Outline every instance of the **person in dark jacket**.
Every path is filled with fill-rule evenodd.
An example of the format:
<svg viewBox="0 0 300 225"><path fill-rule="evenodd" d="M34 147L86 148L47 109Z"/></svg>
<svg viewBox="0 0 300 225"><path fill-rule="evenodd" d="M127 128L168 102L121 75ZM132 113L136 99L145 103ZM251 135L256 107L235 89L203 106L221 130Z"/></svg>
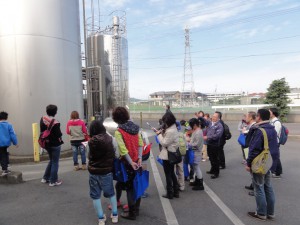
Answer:
<svg viewBox="0 0 300 225"><path fill-rule="evenodd" d="M224 169L226 168L225 155L224 151L224 147L226 143L225 133L223 131L222 137L221 135L220 146L218 153L218 157L220 165L220 169ZM216 113L219 115L220 123L222 124L223 130L225 126L224 124L224 121L222 119L222 113L218 111L214 112Z"/></svg>
<svg viewBox="0 0 300 225"><path fill-rule="evenodd" d="M93 200L93 204L96 211L99 220L99 224L105 224L106 218L103 212L101 201L101 193L103 192L104 197L109 198L111 203L112 211L111 218L113 223L117 223L118 219L117 202L113 184L113 164L115 156L115 153L113 145L113 140L111 136L107 134L102 122L95 120L90 124L90 134L91 138L88 143L89 147L89 156L88 154L89 161L88 166L89 176L90 196Z"/></svg>
<svg viewBox="0 0 300 225"><path fill-rule="evenodd" d="M279 150L277 142L277 134L273 126L270 123L269 125L270 113L267 109L259 109L257 113L256 122L257 122L249 131L248 135L251 135L251 139L249 145L249 154L247 160L247 164L245 168L248 172L251 172L255 195L257 207L255 212L247 212L250 217L265 221L267 218L273 220L275 215L274 216L275 195L271 183L271 174L270 170L265 174L260 174L252 173L251 168L252 161L264 150L264 139L262 131L258 128L261 128L265 130L267 135L269 148L272 158L273 162L277 162L279 154ZM271 166L276 168L276 163Z"/></svg>
<svg viewBox="0 0 300 225"><path fill-rule="evenodd" d="M207 141L207 150L209 158L211 163L211 167L210 171L207 171L208 174L212 174L211 179L215 179L219 177L219 169L220 171L219 165L218 152L220 151L221 145L221 140L224 130L224 129L220 121L220 118L218 113L214 113L212 117L212 122L208 128L206 134L203 139Z"/></svg>
<svg viewBox="0 0 300 225"><path fill-rule="evenodd" d="M49 141L46 146L46 151L48 152L50 161L49 162L47 166L43 177L41 181L43 183L49 183L50 188L51 187L58 186L62 184L62 181L58 179L59 157L60 158L61 145L63 144L62 137L62 133L60 127L60 123L54 118L57 113L58 109L56 105L47 105L46 110L47 116L43 116L40 121L40 131L41 133L45 131L50 125L52 123L51 127L51 131L49 137Z"/></svg>

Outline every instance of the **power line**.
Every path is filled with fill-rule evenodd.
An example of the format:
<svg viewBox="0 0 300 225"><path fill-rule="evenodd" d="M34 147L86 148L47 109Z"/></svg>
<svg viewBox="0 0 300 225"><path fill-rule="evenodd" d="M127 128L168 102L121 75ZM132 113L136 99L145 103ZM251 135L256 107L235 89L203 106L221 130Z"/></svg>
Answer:
<svg viewBox="0 0 300 225"><path fill-rule="evenodd" d="M246 55L236 56L229 59L222 60L210 62L198 64L194 64L193 67L200 66L204 65L217 63L227 61L231 61L236 59L247 58L255 57L270 56L282 55L291 54L296 54L300 53L300 49L299 51L281 52L270 53L254 54ZM150 70L155 69L159 69L176 68L184 68L181 66L169 66L167 67L157 67L141 68L137 68L131 67L131 69L145 69Z"/></svg>
<svg viewBox="0 0 300 225"><path fill-rule="evenodd" d="M197 30L192 32L192 33L196 33L204 31L212 30L217 28L221 26L232 25L238 23L248 23L253 21L262 20L266 19L267 18L279 16L283 15L300 11L300 6L298 6L296 7L289 8L287 9L279 10L271 12L253 16L229 21L216 24L205 28L197 29ZM147 40L161 39L168 38L172 35L172 37L180 35L183 35L177 31L176 32L162 33L161 32L162 35L150 38L149 37L144 39L139 39L139 41L143 42Z"/></svg>
<svg viewBox="0 0 300 225"><path fill-rule="evenodd" d="M291 36L287 36L276 38L259 41L250 42L237 44L224 46L219 47L215 48L210 48L201 50L193 51L192 50L191 54L202 52L205 52L223 49L229 48L246 45L258 44L263 43L281 40L293 38L300 37L300 33L296 35ZM175 56L184 55L184 53L180 53L176 54L173 54L155 57L136 58L129 58L129 60L140 61L152 60L165 59L174 59L176 58L171 58L169 57ZM202 57L205 58L210 58L208 57ZM227 56L225 57L229 57L231 56ZM192 57L195 58L197 57ZM200 56L199 58L201 58Z"/></svg>

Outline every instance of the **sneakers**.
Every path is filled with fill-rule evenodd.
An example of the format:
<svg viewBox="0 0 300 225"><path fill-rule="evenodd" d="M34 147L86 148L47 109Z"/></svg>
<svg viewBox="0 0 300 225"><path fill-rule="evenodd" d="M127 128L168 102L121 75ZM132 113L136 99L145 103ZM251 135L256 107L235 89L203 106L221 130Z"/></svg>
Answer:
<svg viewBox="0 0 300 225"><path fill-rule="evenodd" d="M54 183L49 183L49 185L50 187L59 186L63 183L62 182L61 180L58 180Z"/></svg>
<svg viewBox="0 0 300 225"><path fill-rule="evenodd" d="M115 217L112 213L111 215L112 223L118 223L118 215L115 215Z"/></svg>
<svg viewBox="0 0 300 225"><path fill-rule="evenodd" d="M82 166L82 170L87 170L87 168L86 164L83 164Z"/></svg>
<svg viewBox="0 0 300 225"><path fill-rule="evenodd" d="M275 215L267 215L267 219L272 220L274 220L275 219Z"/></svg>
<svg viewBox="0 0 300 225"><path fill-rule="evenodd" d="M2 172L2 176L8 175L8 174L12 172L9 170L3 170Z"/></svg>
<svg viewBox="0 0 300 225"><path fill-rule="evenodd" d="M79 166L80 165L76 165L75 167L74 165L74 171L77 171L81 169Z"/></svg>
<svg viewBox="0 0 300 225"><path fill-rule="evenodd" d="M46 184L44 183L49 183L49 180L47 180L43 178L41 181L41 183Z"/></svg>
<svg viewBox="0 0 300 225"><path fill-rule="evenodd" d="M262 215L260 215L255 212L248 212L248 216L249 216L253 218L257 219L261 221L266 221L267 217Z"/></svg>
<svg viewBox="0 0 300 225"><path fill-rule="evenodd" d="M106 215L104 214L102 219L99 219L98 221L98 225L105 225L106 219Z"/></svg>

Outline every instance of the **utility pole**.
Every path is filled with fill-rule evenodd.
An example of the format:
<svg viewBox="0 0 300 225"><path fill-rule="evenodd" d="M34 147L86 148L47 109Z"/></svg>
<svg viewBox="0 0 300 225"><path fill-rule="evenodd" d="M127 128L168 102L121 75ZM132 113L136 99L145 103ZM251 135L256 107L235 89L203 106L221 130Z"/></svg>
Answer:
<svg viewBox="0 0 300 225"><path fill-rule="evenodd" d="M180 103L181 107L184 106L192 106L194 105L195 95L194 85L193 74L191 58L190 49L190 32L189 28L185 28L185 51L184 66L184 70L182 86L182 90L181 94Z"/></svg>

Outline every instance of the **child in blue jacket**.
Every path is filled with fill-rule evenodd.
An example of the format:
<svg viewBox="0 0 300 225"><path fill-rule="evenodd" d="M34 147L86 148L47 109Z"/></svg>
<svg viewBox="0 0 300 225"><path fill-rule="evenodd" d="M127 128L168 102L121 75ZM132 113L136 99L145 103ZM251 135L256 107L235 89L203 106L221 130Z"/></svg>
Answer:
<svg viewBox="0 0 300 225"><path fill-rule="evenodd" d="M11 141L16 147L18 147L18 143L17 138L12 125L11 124L7 122L8 117L8 113L4 112L0 112L0 161L2 169L2 176L7 174L10 173L10 172L7 167L8 167L8 150L7 152L8 147L11 145Z"/></svg>

